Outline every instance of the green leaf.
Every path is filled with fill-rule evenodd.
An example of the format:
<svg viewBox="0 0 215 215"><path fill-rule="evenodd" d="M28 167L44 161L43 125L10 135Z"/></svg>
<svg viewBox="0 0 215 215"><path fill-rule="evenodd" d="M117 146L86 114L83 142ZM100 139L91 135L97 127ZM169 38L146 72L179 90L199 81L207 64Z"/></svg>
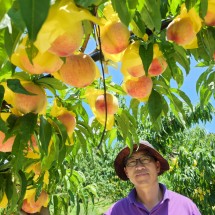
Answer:
<svg viewBox="0 0 215 215"><path fill-rule="evenodd" d="M25 24L22 18L19 8L18 2L16 1L14 1L12 6L8 12L8 16L10 17L11 21L17 29L19 29L20 32L24 32L25 28Z"/></svg>
<svg viewBox="0 0 215 215"><path fill-rule="evenodd" d="M138 0L127 0L129 9L135 9L138 4Z"/></svg>
<svg viewBox="0 0 215 215"><path fill-rule="evenodd" d="M31 41L35 41L38 33L44 22L47 17L50 5L50 0L18 0L20 7L21 14L26 25L28 31L29 37Z"/></svg>
<svg viewBox="0 0 215 215"><path fill-rule="evenodd" d="M188 105L191 109L192 110L193 110L193 106L191 100L190 99L186 94L186 93L178 89L171 88L170 90L173 92L177 93Z"/></svg>
<svg viewBox="0 0 215 215"><path fill-rule="evenodd" d="M37 125L37 119L38 115L33 113L28 113L22 116L17 119L13 128L13 132L18 133L20 133L23 140L27 140L28 141L33 133L34 133L35 126Z"/></svg>
<svg viewBox="0 0 215 215"><path fill-rule="evenodd" d="M149 97L148 103L149 113L152 121L155 122L161 114L162 112L162 97L157 91L153 90L152 91Z"/></svg>
<svg viewBox="0 0 215 215"><path fill-rule="evenodd" d="M34 94L26 90L21 84L19 79L9 79L8 78L7 83L8 88L9 88L15 93L17 93L29 95L37 95L35 94Z"/></svg>
<svg viewBox="0 0 215 215"><path fill-rule="evenodd" d="M131 20L131 16L129 12L129 10L126 3L123 1L115 0L111 0L113 8L118 14L119 17L122 22L123 23L127 26L128 26Z"/></svg>
<svg viewBox="0 0 215 215"><path fill-rule="evenodd" d="M0 11L0 22L2 20L4 16L7 12L8 10L11 6L13 1L11 0L6 0L8 1L2 0L0 0L0 6L1 4Z"/></svg>
<svg viewBox="0 0 215 215"><path fill-rule="evenodd" d="M5 50L10 58L13 53L17 44L17 42L19 39L21 35L21 32L17 30L17 29L12 26L13 28L12 27L12 32L13 33L9 32L9 28L5 29L4 39L5 43Z"/></svg>
<svg viewBox="0 0 215 215"><path fill-rule="evenodd" d="M19 169L17 176L19 177L20 187L19 189L20 193L19 200L18 204L20 205L24 202L23 201L25 194L27 186L27 180L25 175L24 172L23 172L20 170Z"/></svg>
<svg viewBox="0 0 215 215"><path fill-rule="evenodd" d="M190 69L190 60L188 56L187 55L186 50L181 47L174 44L174 46L175 52L176 50L174 57L175 55L175 59L185 70L187 75L188 73L189 75Z"/></svg>
<svg viewBox="0 0 215 215"><path fill-rule="evenodd" d="M41 115L40 118L40 125L39 134L42 147L42 148L47 156L48 152L48 149L52 134L52 127L50 123Z"/></svg>
<svg viewBox="0 0 215 215"><path fill-rule="evenodd" d="M139 48L139 54L141 58L142 62L144 66L144 69L147 76L148 74L148 70L153 58L153 44L151 43L146 47L145 45L141 44Z"/></svg>
<svg viewBox="0 0 215 215"><path fill-rule="evenodd" d="M145 0L144 7L143 7L141 12L142 18L147 27L152 31L157 30L155 31L160 32L161 26L161 20L160 5L160 1L156 0Z"/></svg>
<svg viewBox="0 0 215 215"><path fill-rule="evenodd" d="M201 0L200 3L200 13L201 17L205 17L206 13L207 15L208 4L208 0Z"/></svg>
<svg viewBox="0 0 215 215"><path fill-rule="evenodd" d="M3 86L1 84L0 87L0 107L2 107L2 103L4 98L4 95L5 91Z"/></svg>
<svg viewBox="0 0 215 215"><path fill-rule="evenodd" d="M12 164L13 164L13 169L16 173L17 172L22 169L24 161L24 155L23 151L25 147L26 143L26 141L21 138L23 137L19 134L17 134L15 139L14 142L12 149L12 154L14 157Z"/></svg>
<svg viewBox="0 0 215 215"><path fill-rule="evenodd" d="M39 79L34 82L37 83L41 85L43 85L44 83L45 86L48 85L57 90L62 90L67 89L67 87L64 83L59 80L56 79L52 77L46 77Z"/></svg>

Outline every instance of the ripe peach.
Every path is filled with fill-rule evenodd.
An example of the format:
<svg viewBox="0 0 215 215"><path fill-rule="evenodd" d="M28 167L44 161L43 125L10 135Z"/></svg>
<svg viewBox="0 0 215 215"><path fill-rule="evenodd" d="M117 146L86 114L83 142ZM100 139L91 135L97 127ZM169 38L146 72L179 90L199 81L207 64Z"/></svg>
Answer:
<svg viewBox="0 0 215 215"><path fill-rule="evenodd" d="M191 20L189 17L184 17L186 18L177 18L175 19L168 25L167 30L167 39L173 41L178 44L183 46L186 45L190 44L195 38L196 37L196 33Z"/></svg>
<svg viewBox="0 0 215 215"><path fill-rule="evenodd" d="M44 191L42 191L40 195L36 201L35 200L35 193L33 193L33 194L28 197L30 198L24 199L22 207L22 210L28 213L35 213L40 212L41 209L44 204L44 203L48 201L48 194Z"/></svg>
<svg viewBox="0 0 215 215"><path fill-rule="evenodd" d="M208 0L208 10L206 16L204 18L206 25L213 26L215 26L215 0Z"/></svg>
<svg viewBox="0 0 215 215"><path fill-rule="evenodd" d="M57 119L61 121L64 126L66 127L68 134L72 134L75 128L76 124L76 120L75 116L70 113L69 112L69 111L64 113L63 114L58 116Z"/></svg>
<svg viewBox="0 0 215 215"><path fill-rule="evenodd" d="M215 53L214 51L213 58L215 62Z"/></svg>
<svg viewBox="0 0 215 215"><path fill-rule="evenodd" d="M139 43L137 42L133 42L135 43L130 44L125 51L122 58L122 65L121 70L124 75L127 76L128 74L134 77L140 77L144 75L145 73L145 72L142 61L139 54Z"/></svg>
<svg viewBox="0 0 215 215"><path fill-rule="evenodd" d="M102 28L101 26L101 46L103 51L109 54L116 54L121 52L126 49L129 44L129 41L130 33L128 29L124 24L119 21L114 21L116 22L110 22L106 23Z"/></svg>
<svg viewBox="0 0 215 215"><path fill-rule="evenodd" d="M84 34L82 24L81 22L76 22L78 23L74 23L73 28L72 26L73 31L67 32L57 37L53 43L52 43L50 48L49 51L50 52L57 55L61 57L65 57L69 56L81 46L82 40Z"/></svg>
<svg viewBox="0 0 215 215"><path fill-rule="evenodd" d="M163 73L166 69L168 65L167 64L164 58L162 57L157 58L153 59L153 60L149 68L148 74L151 76L157 76Z"/></svg>
<svg viewBox="0 0 215 215"><path fill-rule="evenodd" d="M105 103L105 98L104 94L98 96L95 102L95 107L97 111L101 114L105 114L106 112L106 105L107 105L107 114L115 114L117 111L119 106L118 105L118 101L116 97L109 93L106 93L106 100L107 104L106 104Z"/></svg>
<svg viewBox="0 0 215 215"><path fill-rule="evenodd" d="M152 89L153 83L150 77L145 76L141 76L143 77L129 79L124 82L124 88L127 93L131 96L138 99L147 99L151 93Z"/></svg>
<svg viewBox="0 0 215 215"><path fill-rule="evenodd" d="M63 60L59 59L61 58L49 52L45 52L43 53L39 52L33 57L32 62L30 61L26 51L26 47L27 37L25 37L22 42L11 56L11 62L23 70L31 74L32 74L53 73L59 70L63 63Z"/></svg>
<svg viewBox="0 0 215 215"><path fill-rule="evenodd" d="M72 55L66 58L66 63L62 66L60 70L59 69L60 79L64 82L72 86L81 88L89 85L95 80L96 76L96 68L97 70L95 63L92 58L88 55L81 53L77 55Z"/></svg>
<svg viewBox="0 0 215 215"><path fill-rule="evenodd" d="M12 147L15 139L15 136L13 136L9 138L4 142L5 136L5 135L1 130L0 132L0 151L3 152L10 152L12 151Z"/></svg>
<svg viewBox="0 0 215 215"><path fill-rule="evenodd" d="M13 102L13 106L19 111L24 114L31 112L35 113L39 113L43 111L46 106L47 98L44 89L37 85L33 83L24 83L23 86L26 90L36 95L28 95L19 93L15 93L14 95Z"/></svg>

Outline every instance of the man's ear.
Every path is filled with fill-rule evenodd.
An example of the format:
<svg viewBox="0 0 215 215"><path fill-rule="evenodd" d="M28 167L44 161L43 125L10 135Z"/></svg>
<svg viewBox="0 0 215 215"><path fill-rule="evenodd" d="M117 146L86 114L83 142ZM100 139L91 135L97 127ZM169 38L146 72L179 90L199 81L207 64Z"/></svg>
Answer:
<svg viewBox="0 0 215 215"><path fill-rule="evenodd" d="M128 177L129 179L128 174L126 167L124 167L124 171L127 177Z"/></svg>
<svg viewBox="0 0 215 215"><path fill-rule="evenodd" d="M161 168L160 166L161 166L159 161L156 161L156 166L158 174L159 173Z"/></svg>

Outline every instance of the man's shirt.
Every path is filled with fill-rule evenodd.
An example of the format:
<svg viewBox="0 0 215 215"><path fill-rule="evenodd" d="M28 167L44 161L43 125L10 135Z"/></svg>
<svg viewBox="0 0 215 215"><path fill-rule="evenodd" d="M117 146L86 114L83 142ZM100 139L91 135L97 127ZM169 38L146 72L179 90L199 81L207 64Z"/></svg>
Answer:
<svg viewBox="0 0 215 215"><path fill-rule="evenodd" d="M178 193L168 190L163 184L159 184L163 192L163 198L152 210L148 211L144 206L144 205L136 200L136 190L134 189L131 191L127 197L120 200L114 204L112 206L104 215L201 215L201 214L197 207L192 200Z"/></svg>

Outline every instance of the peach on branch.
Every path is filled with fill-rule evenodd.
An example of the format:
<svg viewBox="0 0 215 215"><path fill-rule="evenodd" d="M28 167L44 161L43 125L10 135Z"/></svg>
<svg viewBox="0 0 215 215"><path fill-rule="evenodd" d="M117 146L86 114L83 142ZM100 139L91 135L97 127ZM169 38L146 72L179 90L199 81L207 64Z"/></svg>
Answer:
<svg viewBox="0 0 215 215"><path fill-rule="evenodd" d="M125 50L129 44L129 41L130 33L128 29L124 24L119 21L114 21L116 22L109 21L111 22L107 22L104 26L101 26L101 47L103 52L110 54L117 54Z"/></svg>
<svg viewBox="0 0 215 215"><path fill-rule="evenodd" d="M48 50L60 56L67 56L73 53L78 50L82 43L83 38L84 34L82 24L82 20L89 20L99 25L100 21L97 17L92 15L89 11L80 7L77 7L74 1L64 1L56 1L50 8L48 16L40 30L37 36L37 38L34 44L42 54Z"/></svg>
<svg viewBox="0 0 215 215"><path fill-rule="evenodd" d="M127 80L124 81L123 86L124 89L127 93L129 95L140 100L145 101L147 100L151 93L153 85L152 79L151 78L146 76L142 76L142 77L135 78L131 78Z"/></svg>
<svg viewBox="0 0 215 215"><path fill-rule="evenodd" d="M74 54L66 58L66 62L65 63L61 68L58 73L52 74L57 78L58 78L67 84L76 87L81 88L85 87L89 85L97 78L98 74L99 73L96 65L92 58L88 55L81 53L77 54Z"/></svg>
<svg viewBox="0 0 215 215"><path fill-rule="evenodd" d="M206 25L211 26L215 26L215 0L208 0L208 8L205 18L204 16L205 23Z"/></svg>
<svg viewBox="0 0 215 215"><path fill-rule="evenodd" d="M109 130L113 127L114 123L114 114L118 109L118 102L116 97L110 94L110 100L109 98L107 102L110 103L106 105L111 107L109 108L108 109L109 113L107 113L107 119L106 116L105 112L104 95L104 91L102 90L92 88L88 88L86 91L85 98L86 96L87 101L90 106L93 113L98 121L103 125L107 124L106 125L106 129ZM108 91L107 94L109 94Z"/></svg>
<svg viewBox="0 0 215 215"><path fill-rule="evenodd" d="M46 207L48 203L48 194L44 191L42 191L37 200L35 200L36 190L37 189L30 189L32 190L27 190L26 193L22 206L22 210L26 212L32 214L30 213L35 213L40 212L41 208L44 206Z"/></svg>
<svg viewBox="0 0 215 215"><path fill-rule="evenodd" d="M157 58L153 59L153 60L149 68L148 73L151 76L157 76L163 73L166 69L168 65L167 64L164 58L162 57Z"/></svg>
<svg viewBox="0 0 215 215"><path fill-rule="evenodd" d="M13 96L12 102L12 106L20 112L24 114L31 112L36 113L41 113L45 110L46 106L47 100L46 94L43 88L38 85L37 85L32 82L26 82L21 85L29 92L33 94L31 95L24 94L18 93L13 93L12 91L12 98Z"/></svg>
<svg viewBox="0 0 215 215"><path fill-rule="evenodd" d="M15 136L13 136L9 138L6 140L5 139L5 132L4 134L1 130L0 132L0 152L10 152L12 151L12 147L15 139Z"/></svg>
<svg viewBox="0 0 215 215"><path fill-rule="evenodd" d="M126 76L130 75L134 77L140 77L144 75L145 73L144 67L141 59L139 53L139 42L134 42L128 46L124 53L122 57L122 63L121 72L122 72L124 76Z"/></svg>
<svg viewBox="0 0 215 215"><path fill-rule="evenodd" d="M105 114L107 110L107 114L112 114L112 115L116 113L118 109L118 107L119 107L117 98L113 95L109 93L106 93L106 103L105 100L105 96L104 94L100 95L96 98L95 105L96 110L101 114Z"/></svg>
<svg viewBox="0 0 215 215"><path fill-rule="evenodd" d="M82 39L84 35L82 24L81 22L76 22L78 23L74 23L73 26L70 27L72 31L66 32L55 39L51 45L50 49L49 47L49 52L50 52L57 55L61 57L66 57L74 53L80 46L82 42Z"/></svg>
<svg viewBox="0 0 215 215"><path fill-rule="evenodd" d="M172 41L188 49L196 48L198 47L197 40L197 34L200 30L202 25L202 21L195 9L196 8L191 8L188 12L185 5L186 4L182 4L180 14L168 25L166 35L168 40Z"/></svg>
<svg viewBox="0 0 215 215"><path fill-rule="evenodd" d="M27 37L25 37L19 45L18 47L12 55L11 58L11 62L23 70L31 74L32 74L53 73L59 70L63 63L63 60L62 60L57 56L48 52L41 53L41 52L36 53L36 55L32 57L32 61L30 61L28 55L26 51L27 46L26 48Z"/></svg>
<svg viewBox="0 0 215 215"><path fill-rule="evenodd" d="M65 112L57 116L57 119L62 122L62 123L66 128L69 135L71 135L73 132L75 128L76 124L76 120L75 113L74 115L71 111L69 112L70 111L65 111Z"/></svg>
<svg viewBox="0 0 215 215"><path fill-rule="evenodd" d="M196 36L196 32L195 32L192 24L192 20L188 17L186 18L179 18L175 19L168 25L167 30L167 39L173 41L178 44L181 45L186 45L192 42Z"/></svg>

